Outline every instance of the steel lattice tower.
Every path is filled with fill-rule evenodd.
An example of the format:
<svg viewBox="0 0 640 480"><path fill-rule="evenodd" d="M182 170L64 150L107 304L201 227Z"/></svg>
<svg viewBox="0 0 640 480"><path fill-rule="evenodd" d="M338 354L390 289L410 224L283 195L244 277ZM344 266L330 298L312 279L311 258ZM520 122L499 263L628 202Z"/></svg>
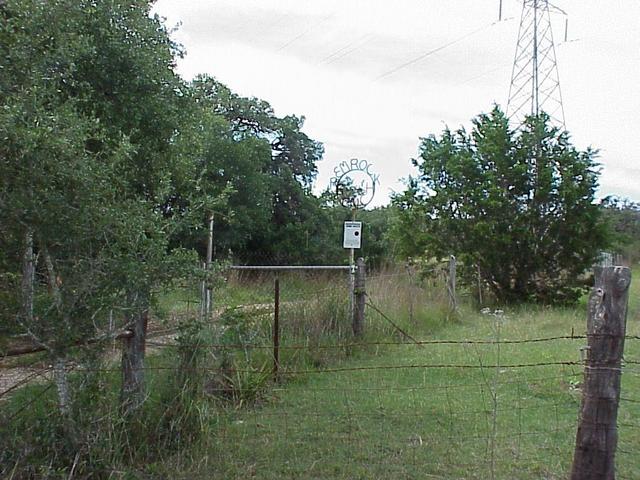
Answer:
<svg viewBox="0 0 640 480"><path fill-rule="evenodd" d="M549 115L552 122L560 126L565 127L565 120L551 22L550 8L563 13L563 11L549 4L548 0L523 0L522 10L518 38L512 72L507 109L507 114L513 125L520 126L527 115L536 115L543 111Z"/></svg>

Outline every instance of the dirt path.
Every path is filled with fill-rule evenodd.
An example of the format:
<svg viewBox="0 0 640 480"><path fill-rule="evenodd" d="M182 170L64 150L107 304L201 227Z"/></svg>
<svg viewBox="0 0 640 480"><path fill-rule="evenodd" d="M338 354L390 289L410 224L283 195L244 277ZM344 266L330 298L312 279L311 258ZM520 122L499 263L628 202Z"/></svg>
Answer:
<svg viewBox="0 0 640 480"><path fill-rule="evenodd" d="M28 384L36 382L50 381L52 368L45 360L33 353L29 353L19 357L5 358L0 358L0 402L5 399L12 393ZM176 335L176 329L165 329L150 330L147 338L152 339L156 342L167 343L171 343L175 341ZM120 349L118 345L114 343L114 347L107 347L105 350L105 356L108 361L118 362L120 354ZM24 359L36 356L32 362L24 361ZM150 354L156 351L151 347L146 351ZM70 368L74 368L78 365L70 365ZM17 362L16 359L22 360Z"/></svg>
<svg viewBox="0 0 640 480"><path fill-rule="evenodd" d="M18 357L0 358L0 402L13 392L29 383L47 381L51 380L51 366L44 360L36 356L34 362L22 361L15 361L19 358L23 360L38 354L29 353ZM175 342L177 335L177 328L160 325L152 320L150 324L147 339L159 344L170 344ZM120 346L114 342L113 347L106 347L105 352L106 359L111 362L118 362L120 355ZM259 310L273 308L271 303L240 305L240 309L253 312ZM147 346L147 354L153 354L158 352L160 348L152 344ZM170 323L176 324L178 317L174 312ZM224 309L214 312L214 316L218 317L223 313ZM295 302L283 302L283 304L292 304Z"/></svg>
<svg viewBox="0 0 640 480"><path fill-rule="evenodd" d="M0 372L0 401L12 392L23 386L35 381L41 380L49 377L50 368L47 366L32 366L28 367L20 366L16 367L3 368Z"/></svg>

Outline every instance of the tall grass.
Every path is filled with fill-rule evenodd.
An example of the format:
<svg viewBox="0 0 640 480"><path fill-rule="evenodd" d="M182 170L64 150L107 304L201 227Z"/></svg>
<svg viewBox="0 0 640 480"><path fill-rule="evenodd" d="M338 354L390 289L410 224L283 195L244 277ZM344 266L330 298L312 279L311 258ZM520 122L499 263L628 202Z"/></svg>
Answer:
<svg viewBox="0 0 640 480"><path fill-rule="evenodd" d="M521 344L478 344L390 345L359 355L334 360L340 371L325 371L273 389L271 402L225 412L217 425L218 439L206 451L207 464L189 466L188 475L216 478L361 478L558 479L567 477L571 462L581 394L582 367L578 366L544 365L519 369L510 365L579 361L583 338ZM413 336L430 340L476 340L531 339L585 333L585 304L574 309L525 306L482 314L463 307L456 321L433 321L416 314ZM640 464L632 453L640 446L638 427L640 380L628 367L623 380L623 400L620 410L620 446L618 454L619 478L639 478ZM400 318L408 312L396 301L404 293L381 283L379 290L371 289L386 314L407 329L411 325ZM402 366L425 364L476 365L485 368L406 368ZM629 316L629 334L636 334L637 307L632 306ZM637 356L639 343L631 341L627 347L628 359ZM382 331L377 319L371 319L370 332ZM640 291L636 283L632 297Z"/></svg>
<svg viewBox="0 0 640 480"><path fill-rule="evenodd" d="M166 465L168 451L172 462L188 458L196 451L195 446L205 450L216 439L221 420L228 412L269 403L275 391L287 383L306 382L305 378L287 372L321 368L346 360L355 354L351 326L348 275L331 273L319 274L292 273L279 275L281 290L280 315L281 333L280 376L276 385L272 374L273 274L233 274L215 293L215 320L205 323L197 320L198 287L192 284L166 293L157 301L156 312L179 326L178 340L160 339L164 347L148 345L146 380L148 395L141 410L127 418L119 409L120 376L116 356L95 354L72 373L74 439L65 436L64 421L57 413L54 389L46 382L21 389L3 405L3 418L0 424L0 473L7 478L110 477L115 472L135 472L140 469L152 474L155 464ZM415 279L398 272L387 271L371 277L369 287L371 301L384 306L408 330L413 329L430 303ZM364 342L393 338L394 329L380 318L369 316Z"/></svg>

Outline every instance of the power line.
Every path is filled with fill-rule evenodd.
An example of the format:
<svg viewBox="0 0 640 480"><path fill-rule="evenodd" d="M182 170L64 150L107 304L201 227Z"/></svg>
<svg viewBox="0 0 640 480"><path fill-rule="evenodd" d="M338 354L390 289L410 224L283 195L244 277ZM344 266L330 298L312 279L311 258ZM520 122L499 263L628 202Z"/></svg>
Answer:
<svg viewBox="0 0 640 480"><path fill-rule="evenodd" d="M285 49L294 43L308 34L312 31L335 15L335 12L333 12L328 15L319 20L319 21L310 27L284 44L279 47L276 51L277 52L281 51Z"/></svg>
<svg viewBox="0 0 640 480"><path fill-rule="evenodd" d="M422 54L387 71L376 77L375 82L389 76L430 56L456 44L470 37L495 25L500 22L492 22L459 37L442 45L437 47Z"/></svg>
<svg viewBox="0 0 640 480"><path fill-rule="evenodd" d="M317 65L321 64L326 61L327 65L335 62L341 59L357 50L363 46L369 41L373 34L365 34L354 41L349 43L345 46L337 50L333 53L323 58Z"/></svg>

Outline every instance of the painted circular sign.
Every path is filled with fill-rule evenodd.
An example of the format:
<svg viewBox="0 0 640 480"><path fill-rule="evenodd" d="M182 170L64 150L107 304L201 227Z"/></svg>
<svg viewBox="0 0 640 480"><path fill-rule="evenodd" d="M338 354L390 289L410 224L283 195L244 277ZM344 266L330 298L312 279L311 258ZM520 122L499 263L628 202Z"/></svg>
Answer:
<svg viewBox="0 0 640 480"><path fill-rule="evenodd" d="M334 175L330 181L330 188L335 191L338 198L343 206L348 206L354 208L362 208L368 205L373 199L375 195L376 187L379 183L379 175L372 172L370 163L365 160L352 159L349 161L344 161L334 168Z"/></svg>

